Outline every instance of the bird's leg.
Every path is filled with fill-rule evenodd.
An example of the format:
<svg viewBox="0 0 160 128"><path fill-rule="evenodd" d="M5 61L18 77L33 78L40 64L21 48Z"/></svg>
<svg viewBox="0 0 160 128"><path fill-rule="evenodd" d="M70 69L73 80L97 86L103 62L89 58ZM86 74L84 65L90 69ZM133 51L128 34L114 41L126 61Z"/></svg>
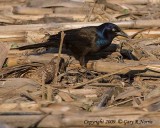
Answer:
<svg viewBox="0 0 160 128"><path fill-rule="evenodd" d="M85 56L81 56L80 58L79 56L80 65L83 67L79 70L82 70L84 72L90 72L87 68L87 66L85 60Z"/></svg>
<svg viewBox="0 0 160 128"><path fill-rule="evenodd" d="M79 61L81 66L84 67L86 67L85 61L85 57L84 56L80 56L82 57L79 57Z"/></svg>

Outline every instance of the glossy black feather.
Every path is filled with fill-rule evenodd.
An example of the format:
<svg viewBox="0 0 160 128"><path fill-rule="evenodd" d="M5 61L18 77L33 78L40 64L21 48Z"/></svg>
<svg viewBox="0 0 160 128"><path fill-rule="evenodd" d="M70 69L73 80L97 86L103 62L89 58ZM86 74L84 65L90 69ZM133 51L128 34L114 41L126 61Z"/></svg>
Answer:
<svg viewBox="0 0 160 128"><path fill-rule="evenodd" d="M105 48L110 45L114 37L118 36L117 32L122 34L119 36L126 36L126 35L117 25L110 23L105 23L103 24L99 26L95 26L85 27L77 29L67 30L63 32L67 35L65 35L64 42L65 47L71 50L75 56L79 59L80 63L80 64L84 66L85 62L85 57L88 53L97 52L100 50ZM24 46L17 48L20 50L30 49L42 47L54 47L58 46L60 41L61 35L61 33L58 33L58 34L50 36L50 37L47 42L43 43Z"/></svg>

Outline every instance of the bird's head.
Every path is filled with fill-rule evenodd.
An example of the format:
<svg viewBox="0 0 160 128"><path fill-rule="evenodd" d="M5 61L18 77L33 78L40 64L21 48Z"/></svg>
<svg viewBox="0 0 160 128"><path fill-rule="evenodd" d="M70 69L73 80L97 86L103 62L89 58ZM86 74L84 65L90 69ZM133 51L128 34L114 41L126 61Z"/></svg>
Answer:
<svg viewBox="0 0 160 128"><path fill-rule="evenodd" d="M99 26L97 28L98 35L102 38L110 39L111 40L117 36L129 37L128 36L125 32L124 32L116 25L112 23L105 23L103 24L102 24Z"/></svg>

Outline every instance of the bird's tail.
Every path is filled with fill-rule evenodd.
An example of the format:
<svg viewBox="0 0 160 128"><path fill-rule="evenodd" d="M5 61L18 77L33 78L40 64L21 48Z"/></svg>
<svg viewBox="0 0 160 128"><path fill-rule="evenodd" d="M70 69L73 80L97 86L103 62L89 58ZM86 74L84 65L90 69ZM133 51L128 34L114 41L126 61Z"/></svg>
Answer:
<svg viewBox="0 0 160 128"><path fill-rule="evenodd" d="M50 46L54 44L50 43L50 42L45 43L47 42L43 43L33 44L30 45L22 46L14 49L24 50L29 49L33 49L43 47L52 47Z"/></svg>
<svg viewBox="0 0 160 128"><path fill-rule="evenodd" d="M55 36L51 36L48 40L47 42L34 44L23 46L16 48L13 49L23 50L30 49L34 49L42 47L47 47L45 48L50 47L58 47L59 45L59 39Z"/></svg>

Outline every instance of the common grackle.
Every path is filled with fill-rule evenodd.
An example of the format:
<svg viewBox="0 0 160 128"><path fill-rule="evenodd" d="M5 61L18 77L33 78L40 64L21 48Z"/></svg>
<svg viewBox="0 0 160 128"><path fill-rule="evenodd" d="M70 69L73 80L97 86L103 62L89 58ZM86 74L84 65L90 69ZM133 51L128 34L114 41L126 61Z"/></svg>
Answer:
<svg viewBox="0 0 160 128"><path fill-rule="evenodd" d="M128 36L128 35L121 30L118 26L112 23L105 23L98 26L93 26L85 27L77 29L67 30L63 32L67 35L65 35L64 42L65 47L71 50L73 54L80 62L81 66L85 66L85 56L89 53L97 52L109 46L114 38L117 36L129 37ZM47 42L43 43L36 44L24 46L18 48L16 48L20 50L31 49L42 47L54 47L59 45L61 36L61 35L60 31L59 33L55 35L51 35Z"/></svg>

